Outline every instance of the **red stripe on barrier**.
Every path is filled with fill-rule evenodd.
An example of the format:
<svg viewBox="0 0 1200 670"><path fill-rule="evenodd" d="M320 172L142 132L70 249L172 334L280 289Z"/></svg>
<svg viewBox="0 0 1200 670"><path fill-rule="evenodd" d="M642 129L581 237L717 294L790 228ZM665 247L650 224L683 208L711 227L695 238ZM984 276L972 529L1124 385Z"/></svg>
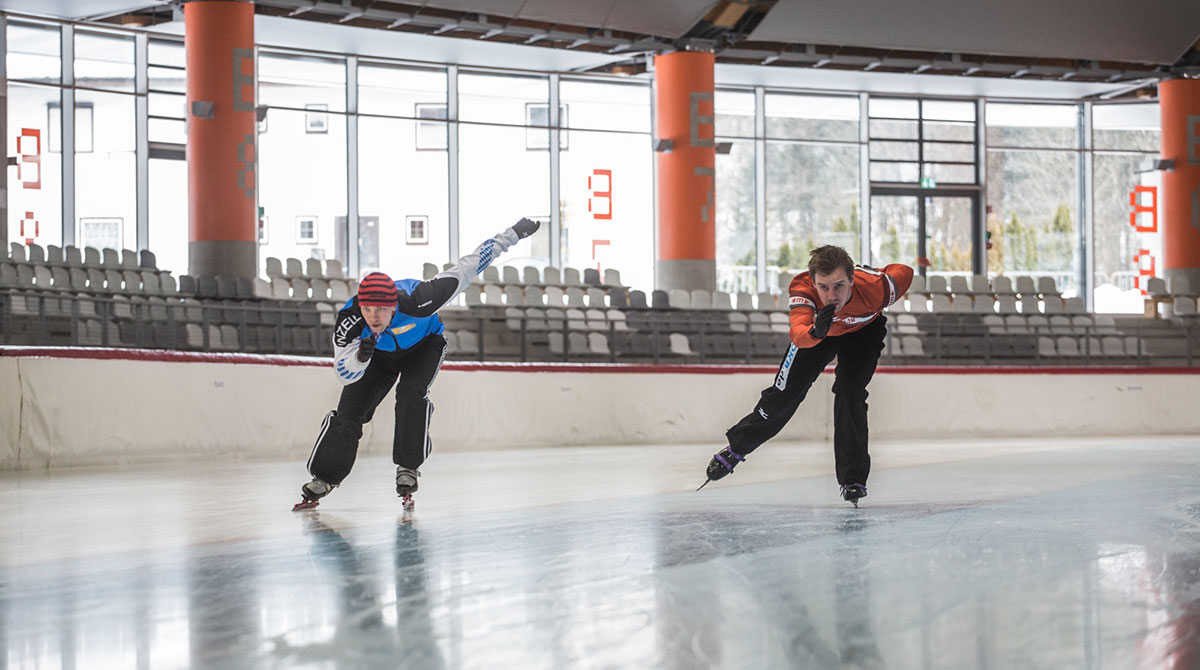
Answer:
<svg viewBox="0 0 1200 670"><path fill-rule="evenodd" d="M234 353L191 352L117 348L0 346L0 357L27 357L191 363L210 363L264 365L292 367L331 367L331 358ZM441 369L455 371L611 373L732 374L775 374L778 365L657 364L474 362L446 362ZM880 366L876 372L887 374L994 374L1001 375L1024 374L1057 375L1148 374L1166 375L1200 374L1200 367L1093 366ZM832 366L824 372L832 373Z"/></svg>

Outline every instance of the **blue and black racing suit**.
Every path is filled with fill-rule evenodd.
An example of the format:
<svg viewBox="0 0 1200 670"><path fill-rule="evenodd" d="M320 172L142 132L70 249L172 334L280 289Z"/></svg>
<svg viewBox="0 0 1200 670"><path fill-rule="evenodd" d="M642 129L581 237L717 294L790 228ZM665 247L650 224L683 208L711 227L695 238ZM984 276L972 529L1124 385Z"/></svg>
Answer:
<svg viewBox="0 0 1200 670"><path fill-rule="evenodd" d="M442 334L444 327L436 312L455 298L501 253L520 241L512 227L481 244L473 253L459 259L457 264L428 280L402 279L395 282L399 295L397 311L383 332L375 334L367 327L356 296L347 302L337 315L333 335L335 372L344 386L337 408L326 416L308 462L309 474L335 486L339 485L353 467L364 425L372 419L375 410L394 385L396 390L393 460L396 465L416 470L430 454L429 426L434 407L429 398L430 388L445 358L446 341ZM376 338L375 350L366 363L357 359L360 342L367 337Z"/></svg>

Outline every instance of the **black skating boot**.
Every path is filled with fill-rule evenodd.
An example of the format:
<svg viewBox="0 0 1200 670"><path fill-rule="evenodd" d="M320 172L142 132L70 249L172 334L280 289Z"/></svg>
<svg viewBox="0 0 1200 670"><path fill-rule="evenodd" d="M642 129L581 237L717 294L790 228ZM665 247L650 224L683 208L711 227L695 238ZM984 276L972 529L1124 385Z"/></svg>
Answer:
<svg viewBox="0 0 1200 670"><path fill-rule="evenodd" d="M402 466L397 466L396 481L396 486L397 494L403 498L402 506L407 509L411 509L414 505L412 494L418 490L418 479L420 475L419 470L406 468Z"/></svg>
<svg viewBox="0 0 1200 670"><path fill-rule="evenodd" d="M731 447L726 447L714 455L707 467L706 472L707 480L699 487L702 488L709 482L718 480L733 472L737 464L745 461L745 457L732 451Z"/></svg>
<svg viewBox="0 0 1200 670"><path fill-rule="evenodd" d="M867 488L864 484L854 484L841 485L841 494L844 500L851 502L856 508L858 505L858 500L868 495Z"/></svg>
<svg viewBox="0 0 1200 670"><path fill-rule="evenodd" d="M296 511L313 508L319 505L319 500L332 491L335 486L327 483L318 478L314 477L312 481L303 485L301 489L302 496L302 500L293 507L293 511Z"/></svg>

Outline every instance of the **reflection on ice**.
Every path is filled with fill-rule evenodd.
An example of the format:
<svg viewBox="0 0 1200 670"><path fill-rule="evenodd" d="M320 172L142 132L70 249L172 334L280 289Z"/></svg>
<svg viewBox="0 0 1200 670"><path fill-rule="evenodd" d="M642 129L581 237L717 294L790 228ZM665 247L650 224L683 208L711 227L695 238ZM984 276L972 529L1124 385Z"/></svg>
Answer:
<svg viewBox="0 0 1200 670"><path fill-rule="evenodd" d="M858 510L831 498L818 481L797 480L453 516L364 514L351 505L285 516L291 528L243 541L19 565L0 569L0 646L8 667L153 668L568 668L572 667L707 668L1179 668L1200 666L1200 468L1191 456L1195 446L1138 446L1041 453L881 471L872 479L872 497ZM1084 460L1089 463L1067 479L1052 473Z"/></svg>

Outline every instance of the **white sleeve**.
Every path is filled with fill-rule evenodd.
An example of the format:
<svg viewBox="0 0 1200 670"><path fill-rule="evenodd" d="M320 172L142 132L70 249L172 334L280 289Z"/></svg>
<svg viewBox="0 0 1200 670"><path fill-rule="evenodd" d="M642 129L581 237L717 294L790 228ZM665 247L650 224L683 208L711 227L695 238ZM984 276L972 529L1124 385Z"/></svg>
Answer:
<svg viewBox="0 0 1200 670"><path fill-rule="evenodd" d="M339 381L344 385L348 385L359 380L365 372L370 362L363 363L358 361L357 356L360 338L355 338L345 346L339 346L334 341L334 368Z"/></svg>
<svg viewBox="0 0 1200 670"><path fill-rule="evenodd" d="M451 295L442 301L440 305L445 305L451 301L460 293L502 253L509 249L521 240L511 226L502 232L485 241L471 253L460 258L456 265L436 275L434 281L452 276L457 282L457 287Z"/></svg>

